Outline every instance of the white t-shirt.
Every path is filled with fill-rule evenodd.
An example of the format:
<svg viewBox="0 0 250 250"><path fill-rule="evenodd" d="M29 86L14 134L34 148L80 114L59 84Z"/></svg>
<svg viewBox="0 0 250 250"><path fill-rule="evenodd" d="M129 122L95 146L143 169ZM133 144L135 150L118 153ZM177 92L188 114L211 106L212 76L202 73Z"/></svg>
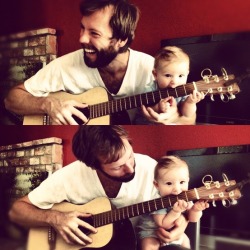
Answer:
<svg viewBox="0 0 250 250"><path fill-rule="evenodd" d="M81 49L58 58L50 63L29 79L24 82L24 86L28 92L37 97L46 96L51 92L64 91L74 94L79 94L95 87L101 87L105 88L105 85L99 73L98 69L86 67L83 57L83 50ZM154 58L147 54L130 49L129 48L130 53L128 67L120 89L116 95L111 94L114 98L119 99L125 97L152 91L156 87L152 84L153 80L152 70L154 62ZM132 120L134 115L130 116Z"/></svg>
<svg viewBox="0 0 250 250"><path fill-rule="evenodd" d="M48 178L38 187L29 193L28 197L33 204L38 207L44 209L48 209L52 207L54 203L59 203L65 200L75 204L84 204L98 197L107 197L98 177L96 171L79 161L76 161L57 171ZM153 199L157 197L157 191L153 184L154 174L154 170L156 163L156 161L148 156L139 154L135 154L135 161L136 165L135 170L135 176L133 180L127 183L123 183L116 198L109 199L116 208L127 206L149 200Z"/></svg>

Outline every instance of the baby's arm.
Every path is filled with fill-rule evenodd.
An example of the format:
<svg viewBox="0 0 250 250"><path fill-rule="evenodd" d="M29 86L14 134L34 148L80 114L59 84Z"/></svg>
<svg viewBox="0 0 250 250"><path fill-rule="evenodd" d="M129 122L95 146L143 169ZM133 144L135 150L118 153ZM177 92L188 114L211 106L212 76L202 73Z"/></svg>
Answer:
<svg viewBox="0 0 250 250"><path fill-rule="evenodd" d="M188 205L184 200L178 200L174 205L172 209L166 214L153 214L153 217L155 222L157 226L162 227L165 229L169 229L175 226L175 221L180 217L182 212L186 210Z"/></svg>
<svg viewBox="0 0 250 250"><path fill-rule="evenodd" d="M194 90L192 94L190 94L182 104L181 109L181 114L186 117L192 117L196 115L196 112L197 108L196 103L197 103L203 99L204 99L204 94L195 90Z"/></svg>
<svg viewBox="0 0 250 250"><path fill-rule="evenodd" d="M198 222L202 215L202 211L209 207L209 206L208 202L201 200L198 201L187 211L188 215L188 220L191 222Z"/></svg>

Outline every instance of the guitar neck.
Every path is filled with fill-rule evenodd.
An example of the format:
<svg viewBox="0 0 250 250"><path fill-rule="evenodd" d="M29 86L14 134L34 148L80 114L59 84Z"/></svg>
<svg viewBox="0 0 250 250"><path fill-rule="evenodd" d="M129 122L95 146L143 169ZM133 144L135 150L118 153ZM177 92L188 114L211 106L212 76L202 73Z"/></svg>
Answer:
<svg viewBox="0 0 250 250"><path fill-rule="evenodd" d="M121 99L113 100L106 102L101 103L92 105L89 106L90 116L91 119L103 116L112 114L126 110L129 110L135 108L140 107L143 105L152 105L159 102L162 99L171 96L175 98L180 97L182 97L191 93L192 93L195 88L195 83L187 83L189 84L178 86L180 87L172 88L167 88L150 92L127 97Z"/></svg>
<svg viewBox="0 0 250 250"><path fill-rule="evenodd" d="M187 201L190 201L198 199L198 194L196 189L193 189L188 191L180 193L179 195L172 195L140 203L133 205L128 206L101 213L94 215L93 216L93 223L95 227L99 227L108 224L118 221L130 218L147 213L151 213L151 212L165 208L170 207L176 202L180 199Z"/></svg>

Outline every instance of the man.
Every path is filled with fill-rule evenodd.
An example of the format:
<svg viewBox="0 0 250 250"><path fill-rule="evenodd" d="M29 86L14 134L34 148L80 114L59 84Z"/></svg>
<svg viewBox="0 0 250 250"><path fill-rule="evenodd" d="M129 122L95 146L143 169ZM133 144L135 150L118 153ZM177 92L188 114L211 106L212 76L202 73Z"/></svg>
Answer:
<svg viewBox="0 0 250 250"><path fill-rule="evenodd" d="M137 7L124 0L86 0L81 3L80 9L82 15L81 24L80 41L82 49L63 56L53 61L28 80L12 89L5 100L5 105L7 109L21 115L44 114L48 114L53 124L59 124L64 125L69 124L73 125L77 124L72 115L78 117L83 123L87 121L87 117L76 108L85 108L87 105L74 100L63 101L47 94L52 92L63 91L69 92L73 94L79 94L96 87L103 87L115 98L119 98L139 94L153 90L152 83L152 70L154 61L153 57L129 48L134 38L139 15ZM134 115L131 110L130 116L132 123Z"/></svg>
<svg viewBox="0 0 250 250"><path fill-rule="evenodd" d="M75 204L85 204L97 197L108 197L113 205L118 208L135 204L158 197L152 183L156 161L148 156L134 153L127 133L121 126L80 126L73 139L73 152L78 160L59 170L44 181L41 185L26 196L16 201L13 205L9 213L10 219L15 222L21 225L30 227L39 226L52 226L62 237L69 244L73 244L77 243L83 245L91 243L92 239L81 231L79 227L86 228L95 234L99 230L81 219L91 216L89 214L78 212L61 212L49 209L56 203L59 203L65 200ZM169 232L162 229L158 229L158 235L162 241L169 242L178 238L185 230L187 223L183 215L173 231Z"/></svg>

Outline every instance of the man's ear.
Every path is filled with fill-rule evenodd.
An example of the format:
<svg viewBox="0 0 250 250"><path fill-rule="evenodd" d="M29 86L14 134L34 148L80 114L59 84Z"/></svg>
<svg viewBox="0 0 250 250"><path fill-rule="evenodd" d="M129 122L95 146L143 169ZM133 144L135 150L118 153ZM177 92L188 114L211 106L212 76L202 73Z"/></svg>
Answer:
<svg viewBox="0 0 250 250"><path fill-rule="evenodd" d="M126 44L128 40L128 38L124 40L118 40L118 44L119 48L124 47Z"/></svg>

